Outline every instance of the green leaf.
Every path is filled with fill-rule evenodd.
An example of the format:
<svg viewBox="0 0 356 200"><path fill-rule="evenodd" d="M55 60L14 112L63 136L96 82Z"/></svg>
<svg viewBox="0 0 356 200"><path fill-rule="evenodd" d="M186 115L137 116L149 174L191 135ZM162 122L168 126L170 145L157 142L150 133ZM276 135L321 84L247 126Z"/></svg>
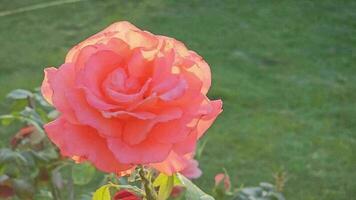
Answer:
<svg viewBox="0 0 356 200"><path fill-rule="evenodd" d="M17 195L21 198L19 199L32 199L32 197L35 193L35 189L33 185L34 184L29 181L24 179L15 179L13 182L13 186Z"/></svg>
<svg viewBox="0 0 356 200"><path fill-rule="evenodd" d="M182 182L181 181L178 177L177 174L175 174L173 175L174 179L174 186L182 186Z"/></svg>
<svg viewBox="0 0 356 200"><path fill-rule="evenodd" d="M36 161L43 162L49 162L53 160L58 159L59 156L58 153L55 148L51 147L50 147L38 152L36 151L31 150L30 152L34 157Z"/></svg>
<svg viewBox="0 0 356 200"><path fill-rule="evenodd" d="M3 126L7 126L11 124L15 118L13 115L1 115L0 118L1 122Z"/></svg>
<svg viewBox="0 0 356 200"><path fill-rule="evenodd" d="M163 173L160 173L160 174L156 179L153 184L155 187L159 187L158 196L158 200L167 200L170 195L174 185L174 176L168 176Z"/></svg>
<svg viewBox="0 0 356 200"><path fill-rule="evenodd" d="M111 200L110 187L111 185L109 184L107 185L105 185L101 187L97 190L95 192L93 196L92 200Z"/></svg>
<svg viewBox="0 0 356 200"><path fill-rule="evenodd" d="M49 119L53 119L57 118L60 114L57 110L54 110L50 111L47 115L47 116Z"/></svg>
<svg viewBox="0 0 356 200"><path fill-rule="evenodd" d="M95 169L91 164L87 163L83 163L79 164L74 164L72 167L72 175L74 183L75 184L80 185L84 185L89 183L92 179L95 173Z"/></svg>
<svg viewBox="0 0 356 200"><path fill-rule="evenodd" d="M167 176L165 174L161 173L160 173L158 177L154 180L153 185L155 187L159 187L162 183L163 185Z"/></svg>
<svg viewBox="0 0 356 200"><path fill-rule="evenodd" d="M6 148L2 148L4 149L0 149L0 164L6 164L12 162L13 162L20 165L27 165L27 161L25 157L19 153L10 149Z"/></svg>
<svg viewBox="0 0 356 200"><path fill-rule="evenodd" d="M208 141L208 139L204 139L206 140L202 141L202 143L199 143L198 146L196 153L196 158L200 158L202 155Z"/></svg>
<svg viewBox="0 0 356 200"><path fill-rule="evenodd" d="M9 176L4 174L5 175L0 175L0 185L4 185L8 182L10 182L10 180L11 180Z"/></svg>
<svg viewBox="0 0 356 200"><path fill-rule="evenodd" d="M27 90L21 89L16 89L12 91L7 95L7 98L15 99L16 100L21 99L25 99L29 97L32 97L33 95L33 93Z"/></svg>
<svg viewBox="0 0 356 200"><path fill-rule="evenodd" d="M27 105L28 107L28 100L26 99L21 99L23 100L18 100L14 101L10 107L10 110L13 112L17 112L23 110Z"/></svg>
<svg viewBox="0 0 356 200"><path fill-rule="evenodd" d="M186 193L185 195L186 199L193 200L213 200L215 199L211 196L205 193L199 188L195 185L188 179L182 175L180 174L177 175L177 176L181 182L186 188Z"/></svg>
<svg viewBox="0 0 356 200"><path fill-rule="evenodd" d="M47 102L43 97L42 94L41 94L37 92L38 93L34 93L34 98L37 102L44 107L53 107L48 103Z"/></svg>
<svg viewBox="0 0 356 200"><path fill-rule="evenodd" d="M23 117L31 119L40 125L43 125L44 123L41 117L34 109L29 107L25 107L25 109L20 112L21 116L23 116Z"/></svg>

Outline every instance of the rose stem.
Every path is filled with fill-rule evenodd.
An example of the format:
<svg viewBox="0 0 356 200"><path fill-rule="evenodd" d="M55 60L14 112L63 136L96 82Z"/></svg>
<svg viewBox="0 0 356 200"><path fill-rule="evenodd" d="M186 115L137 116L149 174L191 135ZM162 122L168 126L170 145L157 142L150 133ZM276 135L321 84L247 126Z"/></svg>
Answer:
<svg viewBox="0 0 356 200"><path fill-rule="evenodd" d="M155 200L157 199L157 195L152 186L151 180L148 180L145 173L144 168L144 167L140 165L138 168L139 168L139 174L141 178L142 182L144 186L145 191L147 200Z"/></svg>

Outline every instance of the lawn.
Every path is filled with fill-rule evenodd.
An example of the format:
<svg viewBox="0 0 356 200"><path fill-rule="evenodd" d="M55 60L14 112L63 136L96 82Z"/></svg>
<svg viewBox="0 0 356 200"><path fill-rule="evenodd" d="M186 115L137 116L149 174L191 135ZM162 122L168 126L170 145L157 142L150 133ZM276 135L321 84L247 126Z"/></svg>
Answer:
<svg viewBox="0 0 356 200"><path fill-rule="evenodd" d="M10 90L17 88L33 88L40 85L43 77L43 68L49 66L57 66L62 63L66 52L70 47L115 21L127 20L153 33L172 36L186 43L188 47L200 53L212 67L213 84L209 96L213 98L221 98L224 102L224 112L208 132L205 138L208 142L200 162L204 174L197 182L205 189L212 187L214 175L226 168L236 186L241 185L256 185L261 181L273 181L273 174L281 170L288 172L288 181L285 188L285 194L288 200L334 200L351 199L356 196L356 22L356 1L299 1L287 0L283 1L231 0L218 1L210 0L171 1L157 0L146 1L88 0L9 15L0 17L0 96L4 97ZM43 0L0 0L0 12L49 1ZM6 103L1 103L0 113L6 112ZM0 135L7 130L0 129ZM2 137L2 143L7 140Z"/></svg>

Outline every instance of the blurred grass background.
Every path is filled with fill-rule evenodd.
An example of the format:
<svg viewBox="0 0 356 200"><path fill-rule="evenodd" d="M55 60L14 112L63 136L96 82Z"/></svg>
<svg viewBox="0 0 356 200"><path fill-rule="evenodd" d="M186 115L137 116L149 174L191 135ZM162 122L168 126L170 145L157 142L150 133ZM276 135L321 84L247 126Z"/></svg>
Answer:
<svg viewBox="0 0 356 200"><path fill-rule="evenodd" d="M66 4L0 17L0 97L4 97L11 90L17 88L33 88L40 85L43 77L43 68L49 66L57 66L63 63L64 57L69 48L115 21L127 20L142 28L157 34L167 35L179 39L203 56L212 67L213 83L209 96L213 98L222 98L224 102L224 111L205 137L209 141L200 160L204 174L197 182L206 190L213 185L213 176L224 168L228 170L235 185L256 185L261 181L273 181L273 173L284 170L288 173L288 181L285 189L286 199L297 200L312 200L316 199L331 200L351 199L356 196L356 22L356 2L331 0L315 1L272 0L268 1L248 0L225 0L219 1L209 0L171 1L157 0L145 1L89 0L70 4ZM0 13L6 11L50 1L42 0L0 0ZM1 103L0 113L6 112L7 104ZM0 144L4 145L9 140L2 137ZM2 135L6 130L0 129Z"/></svg>

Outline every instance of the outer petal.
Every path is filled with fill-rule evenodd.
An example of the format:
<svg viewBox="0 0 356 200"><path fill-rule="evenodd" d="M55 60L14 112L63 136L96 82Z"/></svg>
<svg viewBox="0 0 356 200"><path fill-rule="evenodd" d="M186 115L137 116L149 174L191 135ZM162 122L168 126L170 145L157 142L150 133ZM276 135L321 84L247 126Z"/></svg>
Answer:
<svg viewBox="0 0 356 200"><path fill-rule="evenodd" d="M186 177L190 179L194 179L198 178L202 175L202 171L198 168L199 164L196 160L192 159L191 158L188 162L187 166L182 170L179 172L182 174Z"/></svg>
<svg viewBox="0 0 356 200"><path fill-rule="evenodd" d="M108 119L103 117L101 113L90 106L86 100L83 91L79 89L74 89L67 91L66 96L70 100L70 104L75 113L75 115L80 123L90 126L96 129L101 135L111 137L120 137L122 130L122 125L120 121L115 119Z"/></svg>
<svg viewBox="0 0 356 200"><path fill-rule="evenodd" d="M133 117L141 120L145 120L154 119L156 116L157 115L149 112L135 112L123 111L119 110L121 111L111 111L113 112L105 111L101 112L105 118L111 118L113 117L123 119L128 119L131 117Z"/></svg>
<svg viewBox="0 0 356 200"><path fill-rule="evenodd" d="M171 175L177 172L181 171L186 167L189 165L188 160L183 156L178 155L178 154L173 151L171 151L168 157L162 162L158 163L154 163L149 166L151 166L159 171L164 173L168 175Z"/></svg>
<svg viewBox="0 0 356 200"><path fill-rule="evenodd" d="M136 145L129 145L121 140L120 138L107 138L109 149L114 152L116 157L120 162L130 164L145 164L149 163L160 162L164 160L168 155L171 150L172 146L171 144L161 143L155 141L150 138Z"/></svg>
<svg viewBox="0 0 356 200"><path fill-rule="evenodd" d="M185 68L189 71L195 74L203 83L203 85L201 91L204 95L206 95L210 87L211 83L211 73L209 65L203 60L203 58L193 51L189 51L183 43L177 40L170 38L167 39L174 44L174 48L179 56L178 60L177 58L178 65Z"/></svg>
<svg viewBox="0 0 356 200"><path fill-rule="evenodd" d="M133 166L118 162L115 158L113 154L107 147L105 139L100 137L93 128L87 126L75 125L68 123L62 116L56 120L46 125L45 124L45 129L50 139L61 149L61 153L65 156L71 157L76 156L89 160L91 162L99 169L106 172L113 172L118 173L129 169Z"/></svg>
<svg viewBox="0 0 356 200"><path fill-rule="evenodd" d="M211 85L211 73L209 65L202 59L199 55L192 51L190 51L191 56L194 61L196 64L189 68L188 70L196 75L201 79L203 83L202 90L201 90L203 94L207 94L208 91Z"/></svg>
<svg viewBox="0 0 356 200"><path fill-rule="evenodd" d="M199 121L197 127L198 134L198 138L200 138L206 131L209 128L216 118L222 111L222 101L220 100L214 100L216 101L211 101L212 109L212 111L208 114L203 116Z"/></svg>
<svg viewBox="0 0 356 200"><path fill-rule="evenodd" d="M84 47L90 45L96 44L103 40L108 41L113 38L117 38L121 39L125 37L125 36L128 31L139 30L139 29L130 23L126 21L122 21L113 24L96 34L88 38L71 49L68 53L66 57L66 62L73 62L73 61L76 57L79 51Z"/></svg>
<svg viewBox="0 0 356 200"><path fill-rule="evenodd" d="M126 32L124 40L125 41L129 44L132 49L134 48L141 47L145 50L151 50L156 47L159 43L159 40L152 34L146 31L136 30L130 30Z"/></svg>
<svg viewBox="0 0 356 200"><path fill-rule="evenodd" d="M44 80L43 80L41 88L41 92L43 96L48 103L53 104L52 102L53 88L52 90L50 83L49 85L49 80L54 78L55 75L57 71L57 69L53 67L49 67L51 68L46 68L44 71L45 77L44 75Z"/></svg>
<svg viewBox="0 0 356 200"><path fill-rule="evenodd" d="M148 137L148 135L151 131L154 125L160 122L167 123L172 120L179 118L182 116L182 112L180 109L176 108L173 108L166 110L159 114L156 118L149 120L132 119L125 122L125 126L123 132L123 141L124 141L130 145L136 145L140 143Z"/></svg>
<svg viewBox="0 0 356 200"><path fill-rule="evenodd" d="M49 79L49 83L53 91L52 100L54 107L56 107L59 112L69 121L73 123L77 123L77 121L74 113L65 94L68 90L74 87L74 81L75 77L74 70L74 66L71 64L64 64L57 70L56 75Z"/></svg>
<svg viewBox="0 0 356 200"><path fill-rule="evenodd" d="M151 166L159 171L164 173L168 175L171 175L177 172L181 173L188 178L192 179L200 177L202 173L198 166L199 165L197 161L193 159L193 154L189 153L190 154L180 155L178 154L173 151L172 150L166 160L160 163L156 163L149 165Z"/></svg>
<svg viewBox="0 0 356 200"><path fill-rule="evenodd" d="M174 151L181 155L187 154L190 153L195 152L197 140L198 140L197 136L197 132L198 131L194 130L189 133L189 134L183 141L175 143L173 147Z"/></svg>
<svg viewBox="0 0 356 200"><path fill-rule="evenodd" d="M155 140L166 143L174 143L181 142L186 139L189 134L190 134L191 130L192 129L187 126L187 124L189 120L190 119L183 115L183 116L178 119L170 121L167 123L157 123L151 131L150 136L155 138Z"/></svg>

